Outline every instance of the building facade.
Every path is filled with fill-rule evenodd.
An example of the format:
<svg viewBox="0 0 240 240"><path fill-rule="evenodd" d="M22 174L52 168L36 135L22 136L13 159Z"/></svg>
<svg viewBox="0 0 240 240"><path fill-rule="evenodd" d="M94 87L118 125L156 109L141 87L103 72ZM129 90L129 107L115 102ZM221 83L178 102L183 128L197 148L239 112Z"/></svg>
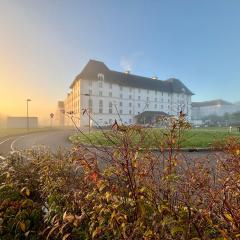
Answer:
<svg viewBox="0 0 240 240"><path fill-rule="evenodd" d="M72 125L74 123L81 127L90 125L95 126L99 125L102 126L111 125L116 120L125 124L132 124L136 121L135 116L145 111L165 112L167 114L177 116L181 110L185 113L190 120L191 116L191 97L193 94L180 80L173 78L163 81L156 78L157 77L150 78L134 75L129 72L119 72L111 70L101 61L90 60L79 75L76 77L70 87L71 91L67 96L64 102L65 118L65 125ZM87 115L82 113L87 111ZM89 119L89 114L90 112L90 122Z"/></svg>
<svg viewBox="0 0 240 240"><path fill-rule="evenodd" d="M64 120L65 116L64 113L65 111L64 106L64 102L62 101L58 101L57 105L57 109L55 115L55 125L60 127L64 126Z"/></svg>
<svg viewBox="0 0 240 240"><path fill-rule="evenodd" d="M232 113L239 111L240 111L240 106L237 105L220 99L216 99L218 100L205 101L201 102L193 102L192 105L192 119L195 120L203 119L204 118L211 115L222 116L227 113L231 114Z"/></svg>

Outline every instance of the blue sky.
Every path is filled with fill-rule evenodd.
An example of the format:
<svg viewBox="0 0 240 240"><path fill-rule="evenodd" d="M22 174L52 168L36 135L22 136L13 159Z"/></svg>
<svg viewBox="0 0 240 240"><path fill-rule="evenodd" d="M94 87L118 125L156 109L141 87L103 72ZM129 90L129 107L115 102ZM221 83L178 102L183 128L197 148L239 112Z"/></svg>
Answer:
<svg viewBox="0 0 240 240"><path fill-rule="evenodd" d="M55 107L57 99L63 99L71 82L89 59L95 59L102 60L112 69L121 71L130 68L132 73L147 76L157 75L162 80L172 77L178 78L196 94L192 100L199 101L220 98L230 101L239 101L240 75L240 0L169 0L147 1L141 0L131 1L97 0L93 1L55 0L43 0L39 1L25 0L0 0L0 69L0 82L5 81L5 95L8 91L8 85L11 85L11 91L23 92L19 99L32 94L36 102L40 100L49 102L49 108Z"/></svg>

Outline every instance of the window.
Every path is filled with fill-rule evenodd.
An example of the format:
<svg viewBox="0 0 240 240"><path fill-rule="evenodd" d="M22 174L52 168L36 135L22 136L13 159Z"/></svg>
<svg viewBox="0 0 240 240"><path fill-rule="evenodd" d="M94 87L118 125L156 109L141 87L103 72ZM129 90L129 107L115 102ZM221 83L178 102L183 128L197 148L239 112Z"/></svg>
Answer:
<svg viewBox="0 0 240 240"><path fill-rule="evenodd" d="M122 109L120 109L119 112L121 115L123 113Z"/></svg>
<svg viewBox="0 0 240 240"><path fill-rule="evenodd" d="M149 104L146 104L146 108L148 109L149 108Z"/></svg>
<svg viewBox="0 0 240 240"><path fill-rule="evenodd" d="M121 93L120 96L121 100L123 97L123 95Z"/></svg>
<svg viewBox="0 0 240 240"><path fill-rule="evenodd" d="M104 75L100 73L98 75L98 84L101 89L103 87Z"/></svg>
<svg viewBox="0 0 240 240"><path fill-rule="evenodd" d="M142 97L138 96L138 100L141 100L141 98Z"/></svg>
<svg viewBox="0 0 240 240"><path fill-rule="evenodd" d="M138 89L138 93L141 93L141 89Z"/></svg>
<svg viewBox="0 0 240 240"><path fill-rule="evenodd" d="M132 99L132 95L129 95L129 99Z"/></svg>
<svg viewBox="0 0 240 240"><path fill-rule="evenodd" d="M88 104L89 112L92 113L92 103L93 103L91 98L90 100L89 98Z"/></svg>
<svg viewBox="0 0 240 240"><path fill-rule="evenodd" d="M112 92L109 92L109 97L112 97Z"/></svg>
<svg viewBox="0 0 240 240"><path fill-rule="evenodd" d="M147 102L149 102L149 97L147 97Z"/></svg>
<svg viewBox="0 0 240 240"><path fill-rule="evenodd" d="M154 108L157 109L157 104L156 105L155 103Z"/></svg>
<svg viewBox="0 0 240 240"><path fill-rule="evenodd" d="M162 104L161 106L162 110L164 107Z"/></svg>
<svg viewBox="0 0 240 240"><path fill-rule="evenodd" d="M138 102L138 108L142 107L141 106L140 102L139 104Z"/></svg>
<svg viewBox="0 0 240 240"><path fill-rule="evenodd" d="M109 112L111 115L112 111L112 102L109 102Z"/></svg>
<svg viewBox="0 0 240 240"><path fill-rule="evenodd" d="M129 114L132 114L132 112L133 111L129 110Z"/></svg>
<svg viewBox="0 0 240 240"><path fill-rule="evenodd" d="M98 77L98 80L103 81L104 81L104 75L101 73L99 73L97 77Z"/></svg>
<svg viewBox="0 0 240 240"><path fill-rule="evenodd" d="M102 91L99 91L99 96L102 96Z"/></svg>
<svg viewBox="0 0 240 240"><path fill-rule="evenodd" d="M170 105L168 105L168 109L170 109Z"/></svg>
<svg viewBox="0 0 240 240"><path fill-rule="evenodd" d="M157 98L155 98L155 102L157 102Z"/></svg>
<svg viewBox="0 0 240 240"><path fill-rule="evenodd" d="M103 101L101 100L99 100L99 113L103 113Z"/></svg>
<svg viewBox="0 0 240 240"><path fill-rule="evenodd" d="M168 99L168 103L170 103L170 99Z"/></svg>
<svg viewBox="0 0 240 240"><path fill-rule="evenodd" d="M132 103L130 101L129 103L129 107L132 107Z"/></svg>
<svg viewBox="0 0 240 240"><path fill-rule="evenodd" d="M163 97L163 93L162 91L162 95Z"/></svg>
<svg viewBox="0 0 240 240"><path fill-rule="evenodd" d="M129 119L129 123L131 124L132 123L132 119Z"/></svg>
<svg viewBox="0 0 240 240"><path fill-rule="evenodd" d="M122 102L119 102L119 106L122 106L123 105Z"/></svg>

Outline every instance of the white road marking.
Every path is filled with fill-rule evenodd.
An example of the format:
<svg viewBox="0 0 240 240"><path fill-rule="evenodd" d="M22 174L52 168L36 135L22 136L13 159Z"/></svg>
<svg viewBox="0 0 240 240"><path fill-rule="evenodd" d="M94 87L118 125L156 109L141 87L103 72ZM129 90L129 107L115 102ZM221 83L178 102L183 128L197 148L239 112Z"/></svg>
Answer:
<svg viewBox="0 0 240 240"><path fill-rule="evenodd" d="M12 137L7 139L3 140L5 141L0 142L0 145L10 140L11 139L12 139Z"/></svg>
<svg viewBox="0 0 240 240"><path fill-rule="evenodd" d="M12 137L10 138L8 138L4 140L1 142L0 141L0 145L12 139ZM0 159L3 160L7 159L6 158L0 155Z"/></svg>
<svg viewBox="0 0 240 240"><path fill-rule="evenodd" d="M20 136L12 141L10 148L11 146L11 152L20 152L14 148L14 144L22 138L34 135L36 133L31 133L29 134Z"/></svg>
<svg viewBox="0 0 240 240"><path fill-rule="evenodd" d="M11 150L14 152L18 151L14 149L14 145L18 140L22 138L30 135L29 133L28 135L24 135L17 138L13 141L12 140L11 146Z"/></svg>

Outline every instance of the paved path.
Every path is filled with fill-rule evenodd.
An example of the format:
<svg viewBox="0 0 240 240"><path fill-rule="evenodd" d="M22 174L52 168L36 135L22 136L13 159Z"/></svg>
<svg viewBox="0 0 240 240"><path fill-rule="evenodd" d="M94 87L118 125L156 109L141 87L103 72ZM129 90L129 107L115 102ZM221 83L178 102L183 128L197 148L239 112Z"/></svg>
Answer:
<svg viewBox="0 0 240 240"><path fill-rule="evenodd" d="M68 138L70 135L74 134L75 130L68 129L66 130L56 130L45 132L32 133L25 135L18 136L5 138L0 140L0 156L6 156L9 152L14 151L22 150L24 149L28 149L39 146L45 146L49 148L50 150L55 152L59 147L66 149L70 149L72 145Z"/></svg>
<svg viewBox="0 0 240 240"><path fill-rule="evenodd" d="M45 146L54 152L60 147L63 149L71 149L72 145L68 138L72 134L76 133L76 130L66 129L64 130L56 130L45 132L31 133L31 134L12 137L5 138L0 140L0 158L4 157L12 151L16 151L20 150L29 149L40 146ZM210 160L210 165L215 166L216 161L219 157L219 152L187 152L183 153L183 158L191 161L193 160L195 161L201 159ZM99 156L103 155L99 151ZM107 158L104 155L103 158Z"/></svg>

